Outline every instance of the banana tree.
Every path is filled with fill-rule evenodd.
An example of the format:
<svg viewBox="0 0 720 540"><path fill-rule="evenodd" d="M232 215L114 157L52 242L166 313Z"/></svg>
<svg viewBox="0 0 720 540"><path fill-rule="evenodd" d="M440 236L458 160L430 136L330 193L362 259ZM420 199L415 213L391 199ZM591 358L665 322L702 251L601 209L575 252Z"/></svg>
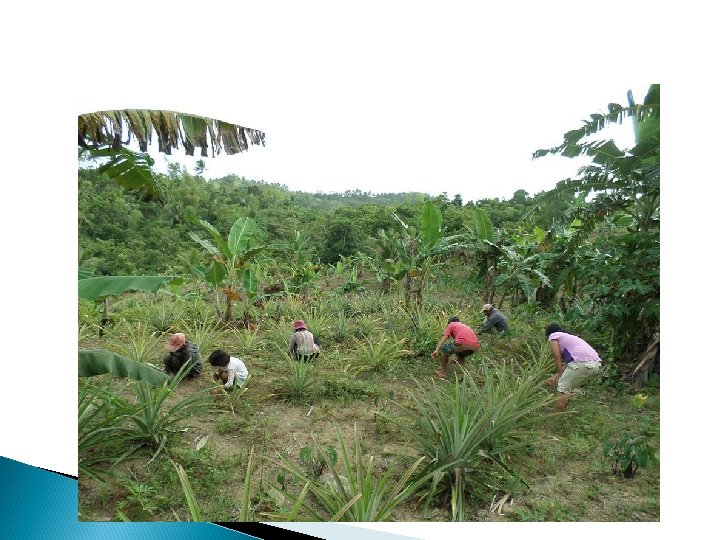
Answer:
<svg viewBox="0 0 720 540"><path fill-rule="evenodd" d="M421 305L423 292L429 271L442 255L459 246L460 246L461 235L444 236L442 229L442 216L440 211L431 201L426 201L423 207L421 226L420 231L406 224L396 213L392 216L401 224L401 232L397 234L383 230L379 230L379 239L381 248L387 255L377 267L385 277L393 281L404 281L404 301L407 308Z"/></svg>
<svg viewBox="0 0 720 540"><path fill-rule="evenodd" d="M250 264L271 246L266 245L256 246L253 236L258 226L253 219L246 217L239 218L232 227L226 241L215 227L206 221L193 217L189 217L190 222L201 226L210 234L212 241L206 239L193 232L189 233L191 238L205 249L212 256L212 263L206 267L191 265L192 271L201 279L215 288L217 301L220 290L225 296L225 311L223 319L226 323L232 320L232 303L242 299L241 294L244 290L246 300L251 301L257 296L258 286L258 279Z"/></svg>
<svg viewBox="0 0 720 540"><path fill-rule="evenodd" d="M628 91L628 105L624 107L615 103L609 103L607 114L592 114L589 121L585 121L582 127L565 133L563 143L554 148L538 150L533 153L533 159L550 154L572 157L584 155L591 157L591 163L578 170L578 178L561 181L539 201L541 202L568 190L583 195L595 192L595 197L587 205L598 222L614 212L622 211L633 216L638 231L643 232L659 227L660 181L660 86L652 84L642 104L635 103L632 93ZM632 121L635 132L635 146L625 150L618 149L613 140L587 140L588 136L597 134L612 123L619 123L628 118Z"/></svg>
<svg viewBox="0 0 720 540"><path fill-rule="evenodd" d="M376 259L373 260L371 264L376 273L377 279L381 284L383 291L387 292L391 284L398 282L406 276L408 269L404 261L408 258L401 234L395 231L380 229L377 240L380 251Z"/></svg>
<svg viewBox="0 0 720 540"><path fill-rule="evenodd" d="M660 210L660 85L652 84L642 103L636 103L628 91L628 106L610 103L606 114L592 114L582 127L565 133L562 143L556 147L536 151L532 157L537 158L550 154L571 157L584 155L591 158L591 163L578 169L577 178L559 182L555 189L539 199L540 203L563 192L577 193L582 204L569 219L581 218L583 235L576 234L572 246L580 239L587 239L586 260L574 265L594 310L593 323L599 332L607 328L619 329L612 339L618 343L618 357L630 358L641 353L651 344L659 318L660 283L659 278ZM635 145L627 149L618 149L613 140L600 137L602 130L609 125L630 119L635 130ZM567 256L563 263L574 264ZM608 264L611 254L614 259L612 265Z"/></svg>
<svg viewBox="0 0 720 540"><path fill-rule="evenodd" d="M498 273L494 280L494 286L503 291L499 304L502 305L508 293L511 293L517 304L523 297L528 302L535 300L536 291L541 283L550 288L552 283L542 270L543 260L539 253L524 249L522 242L516 237L514 246L499 245L495 246L502 253L497 265Z"/></svg>
<svg viewBox="0 0 720 540"><path fill-rule="evenodd" d="M497 263L501 254L495 243L496 232L489 217L482 208L476 207L473 216L472 226L465 225L467 248L474 257L474 262L478 272L476 279L478 283L484 282L485 302L492 303L494 295L494 280L497 270Z"/></svg>
<svg viewBox="0 0 720 540"><path fill-rule="evenodd" d="M584 281L581 276L581 269L588 264L588 257L590 249L584 224L581 219L575 219L568 224L561 222L555 223L546 234L543 230L543 236L538 248L543 263L543 273L551 280L551 287L542 282L536 291L536 300L545 308L550 308L557 299L562 311L566 312L582 292Z"/></svg>
<svg viewBox="0 0 720 540"><path fill-rule="evenodd" d="M311 259L309 250L310 238L295 230L291 239L289 242L274 245L273 249L281 249L287 253L287 260L279 267L282 273L291 276L287 279L281 278L286 292L291 293L299 292L304 289L314 281L319 278L319 271L321 266Z"/></svg>

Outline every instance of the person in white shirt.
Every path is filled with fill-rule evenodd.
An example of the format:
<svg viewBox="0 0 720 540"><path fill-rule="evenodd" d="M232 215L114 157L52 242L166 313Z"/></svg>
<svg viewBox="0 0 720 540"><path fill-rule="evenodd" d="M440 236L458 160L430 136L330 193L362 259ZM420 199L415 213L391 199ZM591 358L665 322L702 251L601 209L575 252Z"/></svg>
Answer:
<svg viewBox="0 0 720 540"><path fill-rule="evenodd" d="M243 361L235 357L231 357L225 350L214 350L209 357L209 364L217 368L213 376L214 379L218 379L223 382L225 390L230 391L243 386L249 375L249 373Z"/></svg>

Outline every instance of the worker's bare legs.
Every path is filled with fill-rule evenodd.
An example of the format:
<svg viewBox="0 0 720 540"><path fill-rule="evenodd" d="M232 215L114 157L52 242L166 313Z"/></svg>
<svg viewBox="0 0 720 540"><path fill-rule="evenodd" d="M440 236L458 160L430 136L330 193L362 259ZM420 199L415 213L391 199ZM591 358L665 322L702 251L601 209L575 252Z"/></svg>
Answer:
<svg viewBox="0 0 720 540"><path fill-rule="evenodd" d="M458 346L455 346L455 360L452 362L464 367L467 356L460 353L463 353L469 351L476 351L477 347L470 346L466 345L462 345Z"/></svg>
<svg viewBox="0 0 720 540"><path fill-rule="evenodd" d="M465 357L461 357L459 354L455 354L455 359L448 363L452 364L453 363L462 366L464 366L466 358Z"/></svg>
<svg viewBox="0 0 720 540"><path fill-rule="evenodd" d="M448 354L444 352L440 352L441 366L440 370L435 372L436 375L442 378L446 377L448 372Z"/></svg>
<svg viewBox="0 0 720 540"><path fill-rule="evenodd" d="M571 394L563 393L559 393L559 394L555 402L555 406L554 407L556 411L561 412L566 410L569 401L571 397Z"/></svg>

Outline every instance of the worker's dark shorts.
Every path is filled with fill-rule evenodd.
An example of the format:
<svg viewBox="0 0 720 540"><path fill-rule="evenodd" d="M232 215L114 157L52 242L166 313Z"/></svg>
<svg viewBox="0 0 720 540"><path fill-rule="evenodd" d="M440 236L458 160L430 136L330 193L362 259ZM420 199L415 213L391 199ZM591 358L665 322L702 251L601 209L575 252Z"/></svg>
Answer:
<svg viewBox="0 0 720 540"><path fill-rule="evenodd" d="M308 362L315 359L320 354L318 353L314 353L309 355L304 355L294 354L295 359L298 361L304 362Z"/></svg>
<svg viewBox="0 0 720 540"><path fill-rule="evenodd" d="M445 343L441 349L444 352L448 354L455 354L461 358L465 358L473 354L474 350L455 351L456 346L452 341Z"/></svg>

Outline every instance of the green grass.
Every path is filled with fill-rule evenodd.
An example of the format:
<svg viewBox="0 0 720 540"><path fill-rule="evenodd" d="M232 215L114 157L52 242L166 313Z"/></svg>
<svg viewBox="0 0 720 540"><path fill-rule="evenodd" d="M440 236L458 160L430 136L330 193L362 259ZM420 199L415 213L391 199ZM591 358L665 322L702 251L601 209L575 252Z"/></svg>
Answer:
<svg viewBox="0 0 720 540"><path fill-rule="evenodd" d="M518 521L529 522L538 522L551 521L555 522L576 521L583 521L576 516L576 510L581 506L576 504L574 509L570 504L553 501L540 501L529 509L518 508L512 515L516 516Z"/></svg>
<svg viewBox="0 0 720 540"><path fill-rule="evenodd" d="M375 384L352 377L340 375L332 378L328 378L323 382L323 386L321 392L321 397L333 401L344 403L371 398L381 394L381 389Z"/></svg>
<svg viewBox="0 0 720 540"><path fill-rule="evenodd" d="M241 432L243 429L246 421L231 414L225 414L217 419L215 426L220 435L236 434Z"/></svg>

